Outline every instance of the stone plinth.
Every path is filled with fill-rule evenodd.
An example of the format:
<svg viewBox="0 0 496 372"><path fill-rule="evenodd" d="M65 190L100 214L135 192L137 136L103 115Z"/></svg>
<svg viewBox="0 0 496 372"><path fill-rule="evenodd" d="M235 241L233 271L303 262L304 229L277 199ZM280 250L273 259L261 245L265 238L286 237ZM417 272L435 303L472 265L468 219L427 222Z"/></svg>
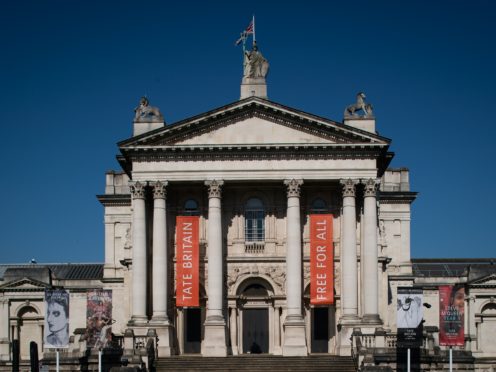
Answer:
<svg viewBox="0 0 496 372"><path fill-rule="evenodd" d="M375 118L351 117L349 118L344 118L343 123L343 124L356 128L375 134L376 134L375 125Z"/></svg>
<svg viewBox="0 0 496 372"><path fill-rule="evenodd" d="M225 322L222 318L218 320L213 319L207 320L204 325L205 327L205 337L202 343L202 348L201 352L203 357L204 356L223 357L227 356L226 337L226 326Z"/></svg>
<svg viewBox="0 0 496 372"><path fill-rule="evenodd" d="M136 136L156 129L161 128L165 126L165 122L134 122L133 127L133 136Z"/></svg>
<svg viewBox="0 0 496 372"><path fill-rule="evenodd" d="M283 356L304 356L308 355L305 332L305 324L303 320L297 319L290 319L289 320L287 316L284 326L284 335Z"/></svg>
<svg viewBox="0 0 496 372"><path fill-rule="evenodd" d="M262 98L267 99L267 87L265 78L243 78L241 86L241 94L240 99L242 99L254 96Z"/></svg>

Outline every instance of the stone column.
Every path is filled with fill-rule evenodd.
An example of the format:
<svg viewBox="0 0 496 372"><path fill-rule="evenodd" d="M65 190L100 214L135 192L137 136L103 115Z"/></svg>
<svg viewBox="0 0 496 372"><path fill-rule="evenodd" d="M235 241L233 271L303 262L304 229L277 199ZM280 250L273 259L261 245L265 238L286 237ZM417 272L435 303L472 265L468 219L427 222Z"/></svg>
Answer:
<svg viewBox="0 0 496 372"><path fill-rule="evenodd" d="M144 325L147 321L146 309L147 301L147 277L146 232L145 197L145 191L146 183L138 182L131 183L130 187L133 200L132 227L133 225L133 243L132 252L133 250L132 268L133 272L132 277L132 310L131 325Z"/></svg>
<svg viewBox="0 0 496 372"><path fill-rule="evenodd" d="M205 323L205 335L202 345L202 354L205 356L227 356L226 337L226 324L223 313L223 288L224 284L223 277L222 221L221 214L221 188L224 181L214 180L204 182L209 188L208 223L208 230L207 234L208 246L208 296L207 311Z"/></svg>
<svg viewBox="0 0 496 372"><path fill-rule="evenodd" d="M237 335L237 311L236 304L234 304L230 309L230 333L232 354L237 355L239 354L238 350Z"/></svg>
<svg viewBox="0 0 496 372"><path fill-rule="evenodd" d="M290 356L307 355L307 351L305 333L305 325L302 314L302 244L300 214L300 188L303 183L303 180L292 179L283 181L287 187L287 213L286 217L287 221L286 258L286 287L287 315L284 324L285 335L283 349L283 355Z"/></svg>
<svg viewBox="0 0 496 372"><path fill-rule="evenodd" d="M170 356L172 352L171 348L172 342L172 331L167 312L168 306L168 291L169 287L168 278L167 230L166 217L166 181L158 181L151 184L153 187L154 206L153 225L153 261L152 265L153 269L153 314L150 323L156 326L156 331L160 341L157 348L158 356Z"/></svg>
<svg viewBox="0 0 496 372"><path fill-rule="evenodd" d="M375 324L380 324L381 320L379 316L378 299L378 259L377 236L377 207L376 196L379 180L373 179L361 180L364 185L364 222L363 232L364 236L362 237L363 251L362 263L363 271L363 294L364 303L363 307L364 311L363 319L364 323Z"/></svg>
<svg viewBox="0 0 496 372"><path fill-rule="evenodd" d="M280 326L280 310L279 305L275 305L274 308L274 314L273 318L274 326L274 354L277 355L281 353L281 347Z"/></svg>
<svg viewBox="0 0 496 372"><path fill-rule="evenodd" d="M10 352L9 331L10 327L9 320L9 300L6 298L0 298L0 361L6 361L10 360Z"/></svg>
<svg viewBox="0 0 496 372"><path fill-rule="evenodd" d="M358 281L357 258L356 220L355 190L358 180L347 179L340 182L343 188L343 210L342 219L343 223L341 253L341 279L342 287L343 320L358 320Z"/></svg>

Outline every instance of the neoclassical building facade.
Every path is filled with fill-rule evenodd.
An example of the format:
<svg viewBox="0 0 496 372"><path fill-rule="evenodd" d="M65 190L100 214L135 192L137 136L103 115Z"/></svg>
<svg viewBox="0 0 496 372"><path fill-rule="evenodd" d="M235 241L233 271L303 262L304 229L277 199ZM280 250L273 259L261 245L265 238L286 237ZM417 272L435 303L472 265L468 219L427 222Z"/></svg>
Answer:
<svg viewBox="0 0 496 372"><path fill-rule="evenodd" d="M483 269L468 271L469 262L425 260L416 262L410 258L410 228L411 206L418 194L410 190L409 171L405 168L388 168L394 154L388 150L391 140L378 134L375 118L362 92L355 103L346 108L343 121L330 120L268 100L265 76L244 76L238 101L168 125L159 110L144 99L136 110L132 137L118 143L120 170L106 172L104 193L97 196L104 209L105 239L105 263L94 267L69 265L72 274L65 273L62 266L2 266L0 288L0 358L6 366L11 360L11 340L21 339L21 357L28 356L24 343L33 337L38 343L40 355L54 356L44 349L41 335L45 311L41 295L45 288L55 285L69 289L71 296L71 344L67 356L83 352L82 332L85 326L84 290L99 288L113 290L113 332L127 356L140 359L139 349L152 339L158 358L187 354L219 357L252 353L298 356L320 353L355 356L360 363L394 365L396 321L396 287L421 286L433 307L425 311L426 339L442 360L445 351L436 344L437 308L437 284L465 283L467 296L466 346L460 350L458 363L474 366L478 357L480 371L492 366L496 354L489 337L496 330L494 301L496 273L485 260L472 264ZM331 287L333 302L315 306L311 295L312 216L331 215L332 273L321 285ZM185 251L178 232L179 217L193 217L197 224L197 257ZM178 269L193 258L197 260L198 285L187 286L188 275ZM180 305L186 293L197 296L196 306ZM446 267L464 267L454 276Z"/></svg>

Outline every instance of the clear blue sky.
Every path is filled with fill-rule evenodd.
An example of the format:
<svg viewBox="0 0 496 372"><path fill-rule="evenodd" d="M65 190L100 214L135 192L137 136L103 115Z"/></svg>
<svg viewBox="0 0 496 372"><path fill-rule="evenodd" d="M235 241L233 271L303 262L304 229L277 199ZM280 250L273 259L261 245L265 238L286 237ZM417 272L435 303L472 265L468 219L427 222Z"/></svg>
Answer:
<svg viewBox="0 0 496 372"><path fill-rule="evenodd" d="M133 109L145 93L154 105L159 106L170 123L238 100L242 52L232 44L247 25L253 13L256 17L257 42L272 66L267 80L270 100L341 122L344 107L353 102L356 92L364 91L375 108L379 133L393 140L391 150L397 153L391 166L410 168L412 190L421 192L412 212L412 257L495 257L496 174L494 137L496 133L496 57L495 38L496 1L247 1L34 1L3 1L0 6L0 34L2 51L0 57L1 155L0 262L26 262L34 257L40 262L103 262L103 209L94 196L104 192L104 172L118 168L116 143L131 136Z"/></svg>

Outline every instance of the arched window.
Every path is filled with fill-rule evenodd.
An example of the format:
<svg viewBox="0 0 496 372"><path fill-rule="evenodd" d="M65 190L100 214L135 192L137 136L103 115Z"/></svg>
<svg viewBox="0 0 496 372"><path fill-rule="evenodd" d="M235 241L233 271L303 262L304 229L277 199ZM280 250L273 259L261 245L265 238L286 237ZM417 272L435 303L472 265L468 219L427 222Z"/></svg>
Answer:
<svg viewBox="0 0 496 372"><path fill-rule="evenodd" d="M187 215L195 215L199 214L198 204L195 200L191 199L189 199L185 202L184 207L184 214Z"/></svg>
<svg viewBox="0 0 496 372"><path fill-rule="evenodd" d="M328 210L326 202L322 199L321 198L317 198L312 202L311 209L312 213L326 213Z"/></svg>
<svg viewBox="0 0 496 372"><path fill-rule="evenodd" d="M264 241L265 237L265 213L264 206L261 200L256 198L251 198L246 202L245 209L245 240L248 242Z"/></svg>

